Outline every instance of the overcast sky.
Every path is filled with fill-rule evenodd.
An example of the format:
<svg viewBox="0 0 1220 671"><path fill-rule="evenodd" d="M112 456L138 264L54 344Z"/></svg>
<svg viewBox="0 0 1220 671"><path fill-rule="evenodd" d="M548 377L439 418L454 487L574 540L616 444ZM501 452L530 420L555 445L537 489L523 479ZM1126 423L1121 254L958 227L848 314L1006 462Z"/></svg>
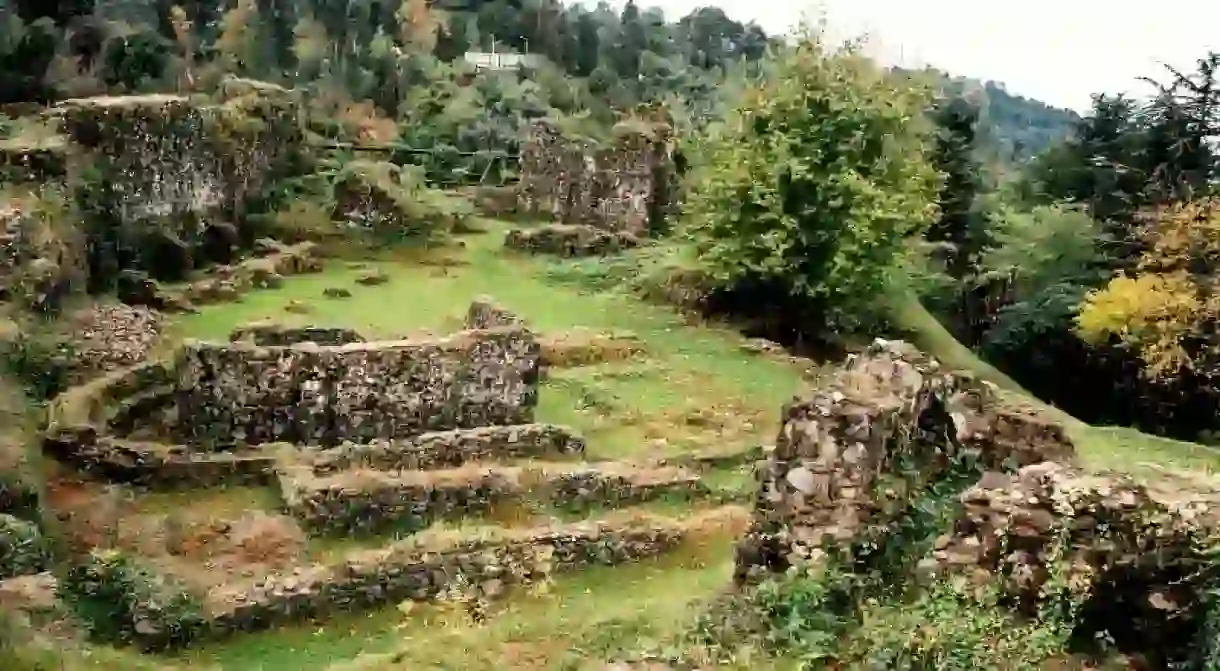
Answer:
<svg viewBox="0 0 1220 671"><path fill-rule="evenodd" d="M1160 62L1188 69L1210 49L1220 51L1220 0L937 0L637 0L638 5L662 7L671 21L699 6L718 5L737 21L756 20L770 31L780 32L799 22L803 13L824 10L833 30L845 34L869 33L877 55L887 62L934 66L957 74L1005 82L1009 91L1085 112L1093 92L1144 92L1134 78L1161 74Z"/></svg>

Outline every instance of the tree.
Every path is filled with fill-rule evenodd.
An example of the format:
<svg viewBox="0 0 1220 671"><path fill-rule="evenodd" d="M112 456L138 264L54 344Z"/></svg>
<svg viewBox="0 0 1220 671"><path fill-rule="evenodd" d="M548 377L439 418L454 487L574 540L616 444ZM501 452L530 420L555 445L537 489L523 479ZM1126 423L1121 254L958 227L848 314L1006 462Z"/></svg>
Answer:
<svg viewBox="0 0 1220 671"><path fill-rule="evenodd" d="M982 188L979 164L974 157L978 109L960 97L941 102L933 114L938 128L933 155L933 164L946 177L939 191L940 216L925 233L927 240L934 243L943 243L949 246L947 269L950 276L959 279L966 277L974 269L980 254L987 245L986 221L976 211L975 200Z"/></svg>
<svg viewBox="0 0 1220 671"><path fill-rule="evenodd" d="M704 139L702 166L692 177L685 223L711 276L725 289L774 303L789 298L811 307L831 329L853 332L880 318L882 298L910 235L921 235L936 216L935 195L939 177L926 156L931 130L922 113L930 99L927 88L895 77L852 49L831 52L812 36L779 54L773 78L747 92L722 129Z"/></svg>

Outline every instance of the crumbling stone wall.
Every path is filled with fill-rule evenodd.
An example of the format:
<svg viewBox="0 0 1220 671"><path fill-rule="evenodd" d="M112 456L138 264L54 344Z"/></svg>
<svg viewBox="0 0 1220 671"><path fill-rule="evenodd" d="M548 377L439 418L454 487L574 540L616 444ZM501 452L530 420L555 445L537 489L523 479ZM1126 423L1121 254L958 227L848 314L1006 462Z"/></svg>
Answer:
<svg viewBox="0 0 1220 671"><path fill-rule="evenodd" d="M542 581L557 573L592 565L618 565L661 554L679 545L686 536L688 526L668 520L640 517L525 529L490 529L482 536L455 536L430 533L411 538L384 549L353 553L335 565L319 565L284 575L214 590L206 601L214 635L253 630L406 600L428 601L443 598L459 589L475 599L500 597L508 587Z"/></svg>
<svg viewBox="0 0 1220 671"><path fill-rule="evenodd" d="M640 239L630 232L620 231L608 231L586 225L549 224L531 228L510 230L504 239L507 248L535 254L549 254L565 257L602 256L637 247L640 243Z"/></svg>
<svg viewBox="0 0 1220 671"><path fill-rule="evenodd" d="M960 497L962 507L952 526L936 542L934 552L919 564L925 576L965 575L980 583L998 584L1002 594L1028 615L1034 615L1049 598L1078 604L1078 632L1086 636L1106 632L1124 653L1139 654L1150 668L1175 668L1192 657L1210 608L1204 598L1213 587L1216 571L1219 492L1213 483L1171 482L1158 490L1136 483L1126 476L1090 474L1067 464L1044 462L1024 467L1014 474L987 473Z"/></svg>
<svg viewBox="0 0 1220 671"><path fill-rule="evenodd" d="M618 506L649 501L668 496L695 496L706 492L698 475L679 467L641 467L620 463L605 462L588 464L538 463L528 466L468 464L457 468L425 471L411 470L390 472L356 468L318 477L306 463L285 463L280 466L279 481L286 508L307 527L317 531L346 533L375 531L387 528L417 531L438 520L488 512L497 504L538 502L571 510Z"/></svg>
<svg viewBox="0 0 1220 671"><path fill-rule="evenodd" d="M287 90L266 86L228 87L219 102L203 102L179 96L158 95L91 98L65 101L55 110L70 144L69 179L84 217L89 243L91 279L95 287L111 286L120 268L144 270L156 278L179 279L203 260L205 250L251 242L244 218L248 207L266 185L296 169L302 139L297 120L297 104Z"/></svg>
<svg viewBox="0 0 1220 671"><path fill-rule="evenodd" d="M179 374L178 429L184 442L216 446L284 441L311 445L407 438L428 431L495 425L530 423L537 400L539 345L527 331L510 328L467 332L437 339L383 343L357 343L334 347L305 344L288 347L258 347L237 343L226 345L194 343L182 348L176 367Z"/></svg>
<svg viewBox="0 0 1220 671"><path fill-rule="evenodd" d="M363 336L351 329L336 327L319 327L315 326L295 327L268 321L245 324L232 331L229 338L231 342L246 341L259 346L287 346L310 342L331 346L365 342Z"/></svg>
<svg viewBox="0 0 1220 671"><path fill-rule="evenodd" d="M511 326L524 326L524 322L515 314L497 304L491 297L481 296L472 301L464 320L464 328L469 329L484 329Z"/></svg>
<svg viewBox="0 0 1220 671"><path fill-rule="evenodd" d="M426 470L458 467L471 462L499 460L578 457L584 454L586 443L569 428L548 424L524 424L423 433L407 440L380 440L367 443L347 442L335 448L309 452L309 460L316 475L326 475L350 468L361 467L387 471L402 470Z"/></svg>
<svg viewBox="0 0 1220 671"><path fill-rule="evenodd" d="M826 547L850 542L869 532L884 533L887 524L903 511L902 502L889 500L885 490L910 493L948 471L956 460L971 454L983 468L1000 470L1055 459L1070 459L1075 452L1062 427L1026 411L1001 405L990 386L940 368L939 363L903 342L878 341L860 356L854 358L808 399L784 407L782 429L762 471L754 524L739 550L738 578L744 579L757 568L781 569L818 562Z"/></svg>
<svg viewBox="0 0 1220 671"><path fill-rule="evenodd" d="M607 147L593 148L589 143L567 141L553 124L545 120L538 120L527 126L522 144L520 182L518 187L520 211L533 216L544 216L559 223L588 225L610 231L623 231L639 236L660 228L659 219L668 207L668 183L674 172L670 154L668 129L661 124L620 124L615 141Z"/></svg>

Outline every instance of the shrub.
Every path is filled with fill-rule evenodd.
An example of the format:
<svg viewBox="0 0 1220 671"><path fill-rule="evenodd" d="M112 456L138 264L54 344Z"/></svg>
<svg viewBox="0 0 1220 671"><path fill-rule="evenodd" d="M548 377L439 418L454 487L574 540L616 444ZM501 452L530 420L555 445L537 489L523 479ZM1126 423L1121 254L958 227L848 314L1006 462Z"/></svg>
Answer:
<svg viewBox="0 0 1220 671"><path fill-rule="evenodd" d="M989 590L976 595L948 583L941 583L921 594L912 602L888 604L865 612L862 625L845 645L846 657L858 665L851 667L903 671L1041 671L1048 661L1065 653L1072 626L1058 621L1019 620L1004 609Z"/></svg>
<svg viewBox="0 0 1220 671"><path fill-rule="evenodd" d="M205 624L200 603L190 594L164 577L136 564L132 559L118 552L93 552L81 563L71 568L59 585L59 596L70 604L85 625L94 640L120 644L135 643L146 650L167 648L183 644L201 633Z"/></svg>
<svg viewBox="0 0 1220 671"><path fill-rule="evenodd" d="M908 237L921 233L937 215L934 200L939 178L927 159L930 126L922 113L929 100L924 88L885 71L850 47L833 52L810 38L780 53L772 78L749 90L723 126L709 133L698 149L697 168L690 173L684 229L696 239L701 258L721 287L761 297L786 296L817 305L828 327L856 332L881 318L878 299L889 285Z"/></svg>
<svg viewBox="0 0 1220 671"><path fill-rule="evenodd" d="M0 579L40 572L48 566L50 559L49 547L36 524L5 514L0 514Z"/></svg>

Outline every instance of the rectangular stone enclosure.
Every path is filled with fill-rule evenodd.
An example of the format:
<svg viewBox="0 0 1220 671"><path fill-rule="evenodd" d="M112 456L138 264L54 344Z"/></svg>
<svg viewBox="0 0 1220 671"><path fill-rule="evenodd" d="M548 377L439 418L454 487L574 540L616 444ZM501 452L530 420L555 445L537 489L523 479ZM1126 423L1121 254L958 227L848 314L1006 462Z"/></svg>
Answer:
<svg viewBox="0 0 1220 671"><path fill-rule="evenodd" d="M190 343L184 346L177 361L177 431L181 441L212 450L277 441L329 446L345 441L363 442L406 438L430 431L530 423L537 400L540 347L533 335L517 326L464 332L428 340L362 343L332 346L304 343L290 346L262 347L244 343Z"/></svg>

